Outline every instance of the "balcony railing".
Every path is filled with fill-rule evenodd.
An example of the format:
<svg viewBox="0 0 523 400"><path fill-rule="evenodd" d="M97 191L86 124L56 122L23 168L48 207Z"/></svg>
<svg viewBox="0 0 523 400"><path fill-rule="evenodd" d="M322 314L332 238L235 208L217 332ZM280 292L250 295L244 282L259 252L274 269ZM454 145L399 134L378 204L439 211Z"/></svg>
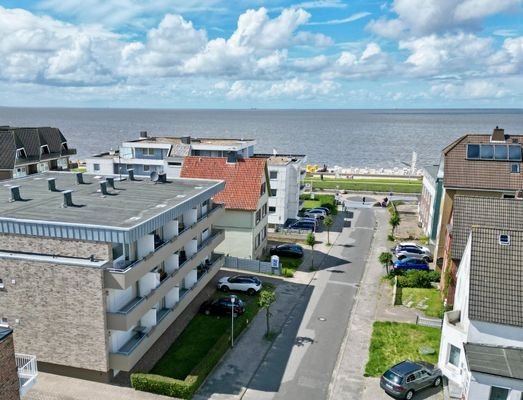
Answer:
<svg viewBox="0 0 523 400"><path fill-rule="evenodd" d="M38 373L36 358L36 356L23 354L15 354L16 366L17 366L20 388L20 394L22 398L31 387L35 384Z"/></svg>

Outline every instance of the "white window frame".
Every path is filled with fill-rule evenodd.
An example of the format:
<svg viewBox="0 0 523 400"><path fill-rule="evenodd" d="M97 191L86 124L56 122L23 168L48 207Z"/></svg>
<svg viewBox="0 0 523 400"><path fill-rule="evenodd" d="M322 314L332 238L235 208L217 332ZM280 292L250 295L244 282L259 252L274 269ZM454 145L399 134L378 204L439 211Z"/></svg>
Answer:
<svg viewBox="0 0 523 400"><path fill-rule="evenodd" d="M447 363L450 365L454 366L455 368L459 368L459 366L461 355L461 349L457 346L452 345L454 344L449 343L448 352ZM453 349L456 349L457 351L458 358L456 364L455 364L451 361L451 357L453 352Z"/></svg>

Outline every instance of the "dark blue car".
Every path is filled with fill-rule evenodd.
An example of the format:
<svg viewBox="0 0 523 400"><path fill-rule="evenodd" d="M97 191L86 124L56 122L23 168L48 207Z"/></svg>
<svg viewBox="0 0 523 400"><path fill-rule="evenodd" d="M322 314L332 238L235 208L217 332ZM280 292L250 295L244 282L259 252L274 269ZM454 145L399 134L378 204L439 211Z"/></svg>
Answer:
<svg viewBox="0 0 523 400"><path fill-rule="evenodd" d="M397 269L402 269L406 270L408 269L425 270L429 270L429 266L426 261L422 260L423 259L409 258L403 258L405 259L395 261L394 264L394 268Z"/></svg>

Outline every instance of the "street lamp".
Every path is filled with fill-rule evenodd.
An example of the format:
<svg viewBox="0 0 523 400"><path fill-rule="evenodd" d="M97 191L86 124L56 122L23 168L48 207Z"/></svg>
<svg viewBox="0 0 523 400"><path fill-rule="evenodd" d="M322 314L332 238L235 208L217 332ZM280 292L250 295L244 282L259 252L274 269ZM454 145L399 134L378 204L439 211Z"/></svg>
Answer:
<svg viewBox="0 0 523 400"><path fill-rule="evenodd" d="M231 347L234 347L234 311L235 297L231 296L230 298L231 302Z"/></svg>

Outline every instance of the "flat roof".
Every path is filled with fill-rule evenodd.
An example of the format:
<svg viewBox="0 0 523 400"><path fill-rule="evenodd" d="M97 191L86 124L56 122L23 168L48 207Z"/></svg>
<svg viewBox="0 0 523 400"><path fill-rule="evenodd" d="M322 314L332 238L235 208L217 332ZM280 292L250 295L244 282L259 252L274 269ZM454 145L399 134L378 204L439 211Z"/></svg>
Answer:
<svg viewBox="0 0 523 400"><path fill-rule="evenodd" d="M186 179L182 178L170 179L165 183L156 183L146 178L136 178L135 182L127 179L119 181L118 175L114 176L116 191L107 185L108 195L102 195L100 188L100 181L104 181L105 177L93 175L83 175L84 184L77 184L77 173L69 172L54 172L28 176L1 182L4 201L0 201L0 233L33 234L11 225L18 223L76 226L123 230L129 230L166 214L165 218L174 218L195 205L208 199L223 189L225 183L215 180ZM9 202L11 186L19 186L21 201ZM63 207L64 191L71 190L73 206ZM54 178L57 191L53 192L48 189L49 178ZM156 221L154 225L162 225L161 221ZM70 235L76 237L72 230ZM92 240L97 240L94 236Z"/></svg>
<svg viewBox="0 0 523 400"><path fill-rule="evenodd" d="M186 143L193 146L196 145L215 145L230 146L235 145L240 146L251 142L256 143L255 139L238 139L216 138L204 138L190 137L190 143ZM182 137L177 137L165 136L161 137L159 136L157 137L152 137L140 138L133 140L128 140L123 143L139 143L162 144L178 144L182 143Z"/></svg>
<svg viewBox="0 0 523 400"><path fill-rule="evenodd" d="M523 379L523 348L497 346L474 343L465 343L464 345L467 362L470 371L478 372L510 378L519 379Z"/></svg>
<svg viewBox="0 0 523 400"><path fill-rule="evenodd" d="M303 161L306 157L305 155L283 154L276 154L278 155L269 154L257 153L252 156L255 158L263 158L267 159L268 164L277 166L282 165L286 165L290 163L295 163Z"/></svg>

